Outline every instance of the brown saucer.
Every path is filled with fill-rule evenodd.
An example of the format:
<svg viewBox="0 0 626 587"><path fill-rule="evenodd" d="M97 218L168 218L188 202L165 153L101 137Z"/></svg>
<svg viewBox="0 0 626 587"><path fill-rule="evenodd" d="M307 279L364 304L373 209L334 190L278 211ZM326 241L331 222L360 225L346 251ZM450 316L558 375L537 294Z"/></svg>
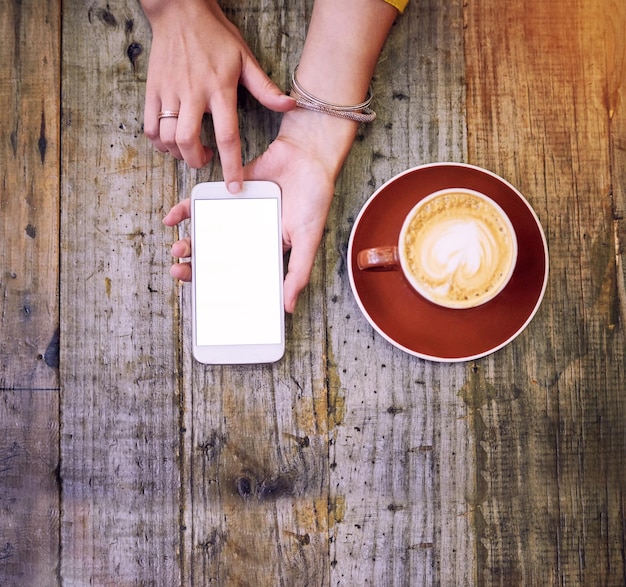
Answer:
<svg viewBox="0 0 626 587"><path fill-rule="evenodd" d="M493 173L471 165L455 163L434 163L407 170L381 186L364 205L353 226L348 249L350 283L357 302L368 321L389 342L408 353L429 360L447 362L467 361L487 355L505 346L523 331L538 310L546 288L548 275L548 253L546 239L536 214L525 199L512 185ZM396 244L404 218L416 203L432 192L453 187L469 188L486 194L499 204L509 216L515 229L519 247L517 264L510 281L496 298L478 307L469 309L447 309L427 301L412 289L400 271L360 271L356 261L358 252L366 248Z"/></svg>

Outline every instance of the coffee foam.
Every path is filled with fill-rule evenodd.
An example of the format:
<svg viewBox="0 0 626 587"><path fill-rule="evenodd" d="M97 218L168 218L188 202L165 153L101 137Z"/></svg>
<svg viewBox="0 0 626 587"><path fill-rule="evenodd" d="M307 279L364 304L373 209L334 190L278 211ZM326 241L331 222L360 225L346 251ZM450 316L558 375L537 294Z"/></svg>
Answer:
<svg viewBox="0 0 626 587"><path fill-rule="evenodd" d="M405 228L402 249L406 267L418 290L436 303L454 307L468 307L482 304L495 294L508 279L515 260L516 250L515 237L503 212L496 206L478 195L462 192L442 194L425 203Z"/></svg>

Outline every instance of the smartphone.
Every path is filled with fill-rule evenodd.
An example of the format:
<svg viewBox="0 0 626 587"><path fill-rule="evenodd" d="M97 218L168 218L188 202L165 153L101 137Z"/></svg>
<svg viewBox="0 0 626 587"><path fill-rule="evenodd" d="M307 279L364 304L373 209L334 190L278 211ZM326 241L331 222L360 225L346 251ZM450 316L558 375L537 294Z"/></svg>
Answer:
<svg viewBox="0 0 626 587"><path fill-rule="evenodd" d="M240 194L230 195L223 182L200 183L192 189L191 200L192 288L193 355L199 362L207 364L233 364L270 363L279 360L284 353L283 255L281 221L281 193L278 185L268 181L246 181Z"/></svg>

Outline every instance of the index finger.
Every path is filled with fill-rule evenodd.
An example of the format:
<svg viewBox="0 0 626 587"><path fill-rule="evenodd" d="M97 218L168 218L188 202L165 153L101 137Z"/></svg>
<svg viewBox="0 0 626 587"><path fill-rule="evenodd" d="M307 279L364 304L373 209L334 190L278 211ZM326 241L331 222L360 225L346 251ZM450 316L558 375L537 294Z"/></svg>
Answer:
<svg viewBox="0 0 626 587"><path fill-rule="evenodd" d="M237 193L241 191L243 179L243 169L237 110L237 96L236 91L222 91L213 95L211 101L211 108L216 142L220 157L225 184L230 193Z"/></svg>

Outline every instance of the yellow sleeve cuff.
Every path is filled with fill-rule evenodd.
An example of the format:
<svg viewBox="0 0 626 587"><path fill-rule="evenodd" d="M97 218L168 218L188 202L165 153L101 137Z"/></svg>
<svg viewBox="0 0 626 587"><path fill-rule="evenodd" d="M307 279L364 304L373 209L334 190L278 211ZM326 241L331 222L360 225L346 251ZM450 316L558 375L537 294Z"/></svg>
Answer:
<svg viewBox="0 0 626 587"><path fill-rule="evenodd" d="M408 3L408 0L385 0L385 3L386 2L394 7L401 13L403 13L405 8Z"/></svg>

